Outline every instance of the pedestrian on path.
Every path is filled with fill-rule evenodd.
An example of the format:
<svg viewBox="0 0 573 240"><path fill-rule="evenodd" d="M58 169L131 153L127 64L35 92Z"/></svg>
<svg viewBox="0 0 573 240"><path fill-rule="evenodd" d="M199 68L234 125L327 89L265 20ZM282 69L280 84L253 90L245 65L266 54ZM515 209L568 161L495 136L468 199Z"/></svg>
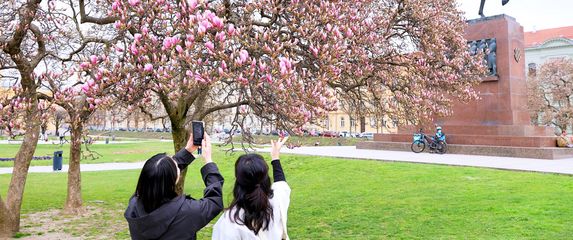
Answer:
<svg viewBox="0 0 573 240"><path fill-rule="evenodd" d="M196 233L205 226L223 210L222 189L223 179L216 165L211 158L211 143L210 138L206 133L201 147L203 160L205 164L201 169L202 178L206 186L203 198L198 200L184 195L177 195L175 186L180 179L180 170L185 169L195 158L191 153L200 148L193 145L192 132L185 148L179 151L173 158L163 154L158 154L147 160L141 172L135 193L130 200L125 215L132 239L196 239Z"/></svg>

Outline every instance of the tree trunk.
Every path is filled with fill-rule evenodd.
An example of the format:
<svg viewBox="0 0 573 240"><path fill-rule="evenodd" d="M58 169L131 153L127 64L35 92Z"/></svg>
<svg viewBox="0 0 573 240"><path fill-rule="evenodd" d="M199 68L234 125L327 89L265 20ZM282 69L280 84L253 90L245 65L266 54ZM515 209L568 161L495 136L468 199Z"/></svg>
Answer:
<svg viewBox="0 0 573 240"><path fill-rule="evenodd" d="M185 128L183 122L184 124L185 119L171 119L172 135L174 146L174 148L175 152L176 152L185 147L187 141L189 137L189 133ZM181 171L180 175L180 179L176 187L176 190L178 194L182 194L183 192L185 180L187 169L185 169Z"/></svg>
<svg viewBox="0 0 573 240"><path fill-rule="evenodd" d="M55 134L56 136L60 136L59 130L60 126L60 124L61 120L56 116L55 121Z"/></svg>
<svg viewBox="0 0 573 240"><path fill-rule="evenodd" d="M6 206L6 205L2 200L0 196L0 239L2 239L12 237L11 224L13 220L11 218L9 210Z"/></svg>
<svg viewBox="0 0 573 240"><path fill-rule="evenodd" d="M139 119L140 121L139 116L139 115L140 114L136 113L134 115L134 125L135 129L139 129Z"/></svg>
<svg viewBox="0 0 573 240"><path fill-rule="evenodd" d="M75 116L72 120L71 133L70 156L69 163L68 176L68 180L67 197L64 209L65 213L73 214L83 212L82 204L81 187L80 159L81 157L81 139L83 128L83 122L81 121L79 116Z"/></svg>
<svg viewBox="0 0 573 240"><path fill-rule="evenodd" d="M35 90L29 87L26 91L29 92L25 95L30 99L30 105L26 111L25 120L25 130L24 139L15 158L11 181L9 187L5 206L9 212L9 218L0 220L0 236L12 235L19 231L20 217L20 212L27 175L30 164L37 145L41 125L39 112L37 104L37 96ZM10 232L3 232L8 228ZM6 215L6 213L0 215L1 219L1 215Z"/></svg>

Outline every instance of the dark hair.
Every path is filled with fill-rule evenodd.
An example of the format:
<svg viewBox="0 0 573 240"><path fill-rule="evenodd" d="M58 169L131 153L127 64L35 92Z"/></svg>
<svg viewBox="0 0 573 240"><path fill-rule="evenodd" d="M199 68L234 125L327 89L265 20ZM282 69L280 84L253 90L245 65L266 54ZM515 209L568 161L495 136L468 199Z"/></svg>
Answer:
<svg viewBox="0 0 573 240"><path fill-rule="evenodd" d="M135 194L142 203L146 212L149 213L160 207L163 204L171 200L177 196L175 189L177 178L177 167L172 158L164 153L160 154L157 154L146 161L142 169L137 185Z"/></svg>
<svg viewBox="0 0 573 240"><path fill-rule="evenodd" d="M230 210L236 207L234 214L230 215L230 219L240 225L244 225L256 234L262 229L267 230L273 214L273 209L268 199L273 197L273 192L271 188L271 182L268 173L268 166L263 157L257 154L246 154L239 157L235 164L235 175L236 179L233 191L234 198L229 207ZM241 220L240 212L241 208L243 211L243 217Z"/></svg>

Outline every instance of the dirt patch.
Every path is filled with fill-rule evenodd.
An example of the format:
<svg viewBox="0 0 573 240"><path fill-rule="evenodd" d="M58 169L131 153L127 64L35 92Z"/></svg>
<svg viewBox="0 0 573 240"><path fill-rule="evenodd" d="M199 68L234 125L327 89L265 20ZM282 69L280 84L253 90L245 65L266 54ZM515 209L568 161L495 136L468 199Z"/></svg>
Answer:
<svg viewBox="0 0 573 240"><path fill-rule="evenodd" d="M127 224L123 218L123 209L110 209L94 206L87 206L84 214L76 215L65 215L62 210L52 210L27 214L22 216L20 232L23 237L17 239L51 240L70 239L74 240L85 239L116 239L129 238L127 231Z"/></svg>

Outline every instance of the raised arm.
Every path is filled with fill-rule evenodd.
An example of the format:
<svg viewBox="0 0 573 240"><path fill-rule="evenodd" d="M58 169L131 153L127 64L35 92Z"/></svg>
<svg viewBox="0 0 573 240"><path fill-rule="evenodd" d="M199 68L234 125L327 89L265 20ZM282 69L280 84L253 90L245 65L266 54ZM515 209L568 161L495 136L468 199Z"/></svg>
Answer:
<svg viewBox="0 0 573 240"><path fill-rule="evenodd" d="M211 160L211 145L210 138L206 133L202 145L202 156L205 164L201 169L202 177L206 187L204 191L203 198L197 201L199 205L195 210L198 211L195 215L197 220L194 227L198 230L205 226L223 210L223 194L222 190L224 179L220 173L216 164ZM194 204L192 200L188 204Z"/></svg>
<svg viewBox="0 0 573 240"><path fill-rule="evenodd" d="M192 154L195 151L199 148L198 146L194 146L193 143L193 135L191 131L189 139L186 144L185 148L182 149L177 152L173 157L174 159L177 163L180 170L182 170L186 168L190 163L192 163L195 158Z"/></svg>
<svg viewBox="0 0 573 240"><path fill-rule="evenodd" d="M271 140L272 149L271 152L271 157L272 159L271 164L273 167L273 174L274 182L285 181L286 181L286 178L283 171L280 160L280 150L284 144L288 139L288 135L287 137L281 138L280 137L278 141Z"/></svg>

